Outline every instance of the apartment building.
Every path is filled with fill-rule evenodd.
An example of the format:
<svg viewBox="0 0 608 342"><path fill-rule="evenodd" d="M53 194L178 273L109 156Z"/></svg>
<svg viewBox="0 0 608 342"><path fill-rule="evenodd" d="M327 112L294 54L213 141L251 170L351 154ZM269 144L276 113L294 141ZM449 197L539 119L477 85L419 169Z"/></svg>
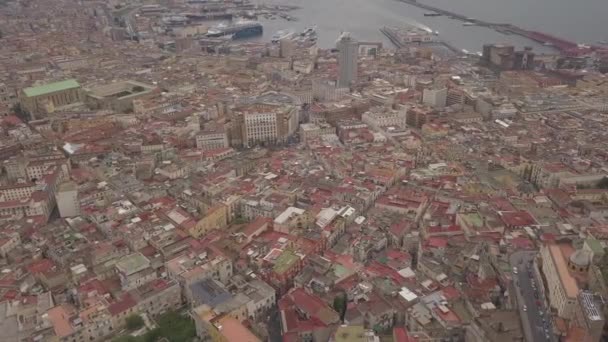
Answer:
<svg viewBox="0 0 608 342"><path fill-rule="evenodd" d="M290 105L264 104L256 104L239 107L234 110L231 141L233 145L240 144L247 147L251 147L259 145L267 145L284 144L297 130L299 126L299 113L296 107Z"/></svg>
<svg viewBox="0 0 608 342"><path fill-rule="evenodd" d="M568 319L572 319L574 317L578 294L579 294L579 288L575 279L570 273L568 269L568 265L558 244L548 244L541 247L542 270L547 281L547 285L549 301L551 306L556 309L558 316Z"/></svg>

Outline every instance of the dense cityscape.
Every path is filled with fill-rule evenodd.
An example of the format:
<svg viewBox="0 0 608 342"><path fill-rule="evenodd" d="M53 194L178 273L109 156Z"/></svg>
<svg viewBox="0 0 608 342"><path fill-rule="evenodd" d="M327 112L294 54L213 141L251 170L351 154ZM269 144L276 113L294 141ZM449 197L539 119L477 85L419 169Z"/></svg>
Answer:
<svg viewBox="0 0 608 342"><path fill-rule="evenodd" d="M297 23L296 6L221 0L0 0L0 342L189 342L200 341L227 342L503 342L512 341L593 342L608 341L608 151L608 42L577 43L554 34L473 18L413 0L402 0L404 5L426 10L425 17L441 17L529 40L530 48L500 42L480 42L480 51L467 51L443 39L441 33L418 23L378 27L378 42L343 31L329 48L317 44L322 31L313 23L301 23L305 28L268 32L265 22Z"/></svg>

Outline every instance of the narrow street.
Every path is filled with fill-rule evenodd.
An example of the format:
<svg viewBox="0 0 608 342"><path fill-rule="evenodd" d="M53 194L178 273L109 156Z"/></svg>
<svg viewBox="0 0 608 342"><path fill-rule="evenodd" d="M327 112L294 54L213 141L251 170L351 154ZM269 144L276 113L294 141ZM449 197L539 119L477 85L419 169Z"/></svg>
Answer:
<svg viewBox="0 0 608 342"><path fill-rule="evenodd" d="M552 332L551 319L548 308L544 307L544 301L540 296L538 287L543 285L537 280L531 265L538 252L523 251L512 254L510 258L510 262L520 317L527 342L543 342L547 341L551 342L556 341L555 337ZM513 270L517 267L517 275Z"/></svg>

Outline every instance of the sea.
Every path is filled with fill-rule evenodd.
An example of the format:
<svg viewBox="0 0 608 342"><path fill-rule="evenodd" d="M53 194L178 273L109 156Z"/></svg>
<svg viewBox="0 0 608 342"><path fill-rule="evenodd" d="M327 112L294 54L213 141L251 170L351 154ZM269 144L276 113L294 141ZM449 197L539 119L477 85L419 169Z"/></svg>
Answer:
<svg viewBox="0 0 608 342"><path fill-rule="evenodd" d="M520 36L503 34L489 28L474 26L463 26L463 22L443 16L435 17L423 16L427 11L396 0L269 0L262 3L267 4L294 5L299 8L288 13L297 21L287 21L279 17L275 19L259 18L264 26L264 34L260 39L268 41L277 30L292 30L299 32L312 25L317 25L318 45L323 48L332 48L341 32L348 31L360 41L382 42L387 46L391 46L390 42L379 30L385 26L416 25L438 31L441 38L457 48L466 50L472 53L481 51L484 43L500 43L511 44L519 48L530 46L538 53L550 53L555 52L552 48L538 44ZM486 21L514 24L524 29L540 31L580 43L594 44L598 42L608 40L608 0L421 0L417 1L448 10L473 18Z"/></svg>

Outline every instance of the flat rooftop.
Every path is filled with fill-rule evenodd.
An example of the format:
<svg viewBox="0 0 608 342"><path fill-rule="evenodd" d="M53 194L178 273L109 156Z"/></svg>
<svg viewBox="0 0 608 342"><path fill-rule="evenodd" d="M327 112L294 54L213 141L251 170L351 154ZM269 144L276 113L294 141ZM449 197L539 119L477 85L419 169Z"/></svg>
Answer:
<svg viewBox="0 0 608 342"><path fill-rule="evenodd" d="M139 253L134 253L123 258L116 263L116 266L119 270L127 275L130 275L138 272L150 266L150 261L143 254Z"/></svg>
<svg viewBox="0 0 608 342"><path fill-rule="evenodd" d="M286 250L276 259L275 264L273 268L273 271L278 274L284 273L286 271L301 258L293 252Z"/></svg>
<svg viewBox="0 0 608 342"><path fill-rule="evenodd" d="M206 279L190 285L190 289L195 303L199 305L201 304L205 304L212 308L217 306L230 300L232 296L221 284L216 281L212 279Z"/></svg>
<svg viewBox="0 0 608 342"><path fill-rule="evenodd" d="M553 244L548 246L551 256L557 269L560 280L568 298L575 299L578 295L579 289L576 281L569 272L567 265L561 250L558 245Z"/></svg>
<svg viewBox="0 0 608 342"><path fill-rule="evenodd" d="M127 80L129 81L116 82L108 84L95 87L88 89L89 96L96 98L126 98L130 96L133 96L151 92L155 89L155 87L147 84L135 81Z"/></svg>
<svg viewBox="0 0 608 342"><path fill-rule="evenodd" d="M43 85L25 88L23 91L27 97L34 97L53 93L70 89L80 88L80 84L76 80L72 79L46 84Z"/></svg>

